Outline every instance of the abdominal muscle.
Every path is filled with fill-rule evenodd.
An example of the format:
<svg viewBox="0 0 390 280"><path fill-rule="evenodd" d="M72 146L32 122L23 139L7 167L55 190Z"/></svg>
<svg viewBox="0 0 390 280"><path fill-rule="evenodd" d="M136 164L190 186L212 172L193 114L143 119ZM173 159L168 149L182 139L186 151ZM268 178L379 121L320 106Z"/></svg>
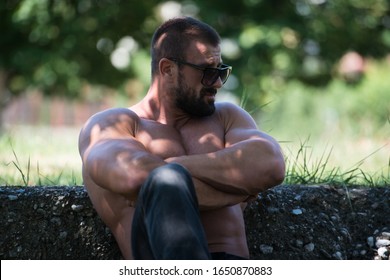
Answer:
<svg viewBox="0 0 390 280"><path fill-rule="evenodd" d="M240 205L232 206L210 211L201 211L201 218L208 242L210 252L224 252L246 258L249 258L249 253L247 245L243 215Z"/></svg>

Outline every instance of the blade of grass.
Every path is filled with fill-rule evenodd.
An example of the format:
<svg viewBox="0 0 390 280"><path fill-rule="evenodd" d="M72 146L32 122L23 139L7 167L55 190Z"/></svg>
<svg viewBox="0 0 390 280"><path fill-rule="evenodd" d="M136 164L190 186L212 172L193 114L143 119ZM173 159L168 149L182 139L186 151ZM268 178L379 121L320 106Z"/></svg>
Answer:
<svg viewBox="0 0 390 280"><path fill-rule="evenodd" d="M24 186L28 186L30 175L30 158L29 156L27 167L27 175L23 172L18 156L17 156L15 151L12 145L12 142L10 142L11 147L12 151L13 154L16 161L12 161L13 164L21 175L23 180Z"/></svg>

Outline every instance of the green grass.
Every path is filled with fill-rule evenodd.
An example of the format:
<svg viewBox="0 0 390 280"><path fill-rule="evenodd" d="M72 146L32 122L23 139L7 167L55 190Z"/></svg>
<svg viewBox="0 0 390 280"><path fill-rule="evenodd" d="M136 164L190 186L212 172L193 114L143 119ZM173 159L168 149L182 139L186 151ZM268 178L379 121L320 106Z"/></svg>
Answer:
<svg viewBox="0 0 390 280"><path fill-rule="evenodd" d="M35 186L58 185L82 185L81 170L81 160L78 153L77 144L79 128L58 128L15 126L0 138L0 185ZM384 146L379 142L370 144L368 149L363 149L361 141L342 142L340 147L321 145L321 141L308 138L302 141L290 141L281 143L286 158L287 170L285 182L289 184L356 184L372 186L390 185L390 176L389 145ZM349 160L350 156L357 161ZM350 147L345 150L345 146Z"/></svg>
<svg viewBox="0 0 390 280"><path fill-rule="evenodd" d="M297 151L288 150L286 158L287 170L285 182L288 184L322 184L345 185L383 186L390 186L390 160L386 159L386 155L381 155L386 146L381 147L372 153L359 160L354 165L349 165L348 154L344 154L345 161L341 161L337 164L330 164L336 160L333 157L335 150L332 148L325 148L322 152L315 155L314 148L308 145L309 138L301 143ZM375 161L370 161L374 157L378 157ZM352 142L348 144L354 146ZM379 165L373 165L374 162ZM359 146L359 142L355 145ZM384 162L380 162L382 158ZM387 145L387 152L389 147Z"/></svg>
<svg viewBox="0 0 390 280"><path fill-rule="evenodd" d="M45 185L78 185L82 184L81 171L81 160L78 154L77 144L78 138L79 128L61 128L39 127L16 126L7 129L5 134L0 137L0 185L16 185L20 186Z"/></svg>

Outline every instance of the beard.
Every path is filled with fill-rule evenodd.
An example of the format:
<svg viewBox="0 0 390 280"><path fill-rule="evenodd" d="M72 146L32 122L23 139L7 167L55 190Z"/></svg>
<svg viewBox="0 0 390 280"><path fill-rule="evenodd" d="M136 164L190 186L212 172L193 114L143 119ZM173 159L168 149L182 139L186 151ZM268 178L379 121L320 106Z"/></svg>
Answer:
<svg viewBox="0 0 390 280"><path fill-rule="evenodd" d="M203 88L198 95L195 90L188 87L183 81L182 77L179 75L178 87L174 91L175 96L176 100L176 106L188 114L192 116L200 117L204 117L212 115L215 111L215 107L214 100L208 102L206 97L211 94L216 95L216 89L212 88Z"/></svg>

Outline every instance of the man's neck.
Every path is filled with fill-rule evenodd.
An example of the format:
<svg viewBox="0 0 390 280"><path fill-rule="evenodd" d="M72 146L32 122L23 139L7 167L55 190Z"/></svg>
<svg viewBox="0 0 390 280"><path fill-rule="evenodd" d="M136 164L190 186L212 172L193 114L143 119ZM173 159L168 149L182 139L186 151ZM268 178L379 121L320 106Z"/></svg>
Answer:
<svg viewBox="0 0 390 280"><path fill-rule="evenodd" d="M187 123L192 117L178 108L174 102L174 100L165 94L159 94L155 91L153 91L153 87L151 87L148 92L146 96L138 103L130 108L138 114L140 118L151 120L164 124L172 126L179 129Z"/></svg>

